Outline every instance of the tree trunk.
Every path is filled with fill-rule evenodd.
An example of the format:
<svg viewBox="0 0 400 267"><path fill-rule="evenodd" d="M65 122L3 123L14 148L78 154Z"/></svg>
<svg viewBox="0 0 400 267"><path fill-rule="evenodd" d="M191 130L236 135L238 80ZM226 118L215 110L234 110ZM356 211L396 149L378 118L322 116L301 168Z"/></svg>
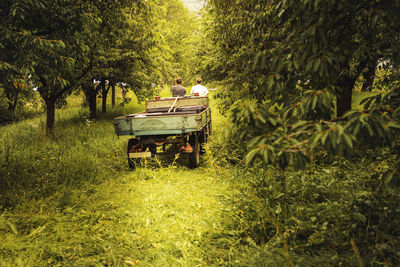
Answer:
<svg viewBox="0 0 400 267"><path fill-rule="evenodd" d="M86 99L86 100L89 106L89 119L95 119L97 116L97 95L99 91L103 85L104 84L104 80L101 80L100 84L98 85L94 88L91 84L84 88L84 91L83 89Z"/></svg>
<svg viewBox="0 0 400 267"><path fill-rule="evenodd" d="M106 90L105 84L102 91L102 113L106 113L107 98L108 92L110 88L110 84Z"/></svg>
<svg viewBox="0 0 400 267"><path fill-rule="evenodd" d="M115 85L116 84L112 83L112 108L115 108Z"/></svg>
<svg viewBox="0 0 400 267"><path fill-rule="evenodd" d="M86 90L83 90L85 94L87 105L88 103L89 109L89 119L95 119L97 115L97 102L96 95L97 95L96 91L91 88L86 88Z"/></svg>
<svg viewBox="0 0 400 267"><path fill-rule="evenodd" d="M107 94L106 92L102 92L102 112L103 114L106 113L107 98Z"/></svg>
<svg viewBox="0 0 400 267"><path fill-rule="evenodd" d="M12 102L8 102L7 112L8 110L9 112L14 113L15 109L14 110L13 103Z"/></svg>
<svg viewBox="0 0 400 267"><path fill-rule="evenodd" d="M369 62L376 62L376 60L367 57L360 61L358 65L351 71L350 62L349 61L347 67L342 68L348 73L355 73L358 75L350 75L352 76L345 75L341 76L335 85L336 89L336 97L337 101L336 105L337 109L337 113L336 114L338 118L342 117L346 112L352 110L352 92L358 77L359 77L364 69L368 66Z"/></svg>
<svg viewBox="0 0 400 267"><path fill-rule="evenodd" d="M368 71L365 73L363 75L365 79L365 81L363 84L361 91L371 91L372 89L375 77L375 73L377 65L377 60L374 60L373 62L372 60L368 67Z"/></svg>
<svg viewBox="0 0 400 267"><path fill-rule="evenodd" d="M336 96L337 104L336 103L337 109L337 113L336 113L338 118L343 116L346 112L352 109L352 93L356 80L356 79L348 77L343 77L341 81L337 84Z"/></svg>
<svg viewBox="0 0 400 267"><path fill-rule="evenodd" d="M95 119L97 116L97 103L96 94L91 92L88 96L88 100L90 113L90 119Z"/></svg>
<svg viewBox="0 0 400 267"><path fill-rule="evenodd" d="M45 99L46 109L46 135L48 136L52 136L54 131L55 117L55 107L56 101L51 98L47 98L49 99Z"/></svg>

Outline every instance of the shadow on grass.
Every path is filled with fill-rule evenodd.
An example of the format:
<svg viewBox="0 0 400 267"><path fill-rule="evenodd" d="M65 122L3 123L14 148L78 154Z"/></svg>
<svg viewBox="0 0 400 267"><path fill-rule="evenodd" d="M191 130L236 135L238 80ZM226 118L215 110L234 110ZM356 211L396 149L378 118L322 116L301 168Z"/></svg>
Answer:
<svg viewBox="0 0 400 267"><path fill-rule="evenodd" d="M175 146L171 146L164 152L158 153L153 157L139 160L137 164L136 163L136 168L144 168L148 167L153 169L172 168L189 169L187 170L193 169L189 167L189 154L180 153L179 147ZM208 166L208 161L206 156L200 155L200 166L198 167L203 167ZM125 161L128 167L128 160Z"/></svg>

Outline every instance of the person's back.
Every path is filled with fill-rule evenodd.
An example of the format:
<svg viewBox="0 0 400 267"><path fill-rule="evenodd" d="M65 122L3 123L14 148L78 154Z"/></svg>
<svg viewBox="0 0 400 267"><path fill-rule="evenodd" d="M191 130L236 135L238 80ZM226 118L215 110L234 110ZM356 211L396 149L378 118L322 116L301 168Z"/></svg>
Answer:
<svg viewBox="0 0 400 267"><path fill-rule="evenodd" d="M201 85L202 80L199 76L196 80L196 82L197 84L191 88L191 90L190 94L193 95L198 94L200 96L207 96L209 92L207 88L205 86Z"/></svg>
<svg viewBox="0 0 400 267"><path fill-rule="evenodd" d="M173 97L182 96L184 96L186 94L186 90L185 87L182 86L182 80L181 78L177 78L176 81L176 85L172 86L171 88L171 92Z"/></svg>

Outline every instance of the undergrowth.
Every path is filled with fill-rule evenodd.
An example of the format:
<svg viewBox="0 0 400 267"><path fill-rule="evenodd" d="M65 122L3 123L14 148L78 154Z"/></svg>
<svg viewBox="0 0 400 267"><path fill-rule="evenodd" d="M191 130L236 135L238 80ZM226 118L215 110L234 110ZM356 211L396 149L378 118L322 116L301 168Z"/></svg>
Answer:
<svg viewBox="0 0 400 267"><path fill-rule="evenodd" d="M233 136L234 132L228 121L213 108L213 134L198 170L187 169L187 158L182 156L161 156L142 163L137 170L129 172L126 160L126 138L116 138L111 121L113 117L142 110L143 106L135 102L113 109L94 121L89 121L80 96L73 96L70 105L58 111L55 135L51 139L45 136L43 116L0 128L0 266L43 266L48 265L81 266L113 265L120 266L207 266L212 265L245 266L397 266L400 261L400 229L399 190L396 184L385 184L382 174L389 170L397 155L388 149L364 150L347 160L339 159L334 162L325 162L323 153L314 155L312 163L304 170L296 171L288 170L284 171L260 165L245 167L243 160L247 147Z"/></svg>
<svg viewBox="0 0 400 267"><path fill-rule="evenodd" d="M241 266L278 266L282 265L293 266L397 266L400 262L400 225L396 222L400 221L400 194L399 185L396 181L386 184L384 177L386 172L392 169L398 157L395 151L385 148L372 150L365 146L346 159L338 157L335 161L328 161L324 151L313 154L312 160L303 171L283 170L271 166L267 167L261 163L245 167L244 158L247 152L246 144L238 138L238 132L226 121L226 128L219 138L213 138L208 145L212 162L217 165L233 169L232 178L238 183L242 183L241 194L235 199L237 208L240 212L242 236L247 236L249 241L246 246L247 253L238 261ZM362 98L361 94L356 97Z"/></svg>
<svg viewBox="0 0 400 267"><path fill-rule="evenodd" d="M95 121L87 120L85 113L80 110L62 110L57 113L56 131L54 137L49 138L45 135L44 126L44 121L42 117L3 127L0 133L1 144L0 149L0 204L3 208L12 207L19 203L19 196L26 198L27 191L34 197L38 195L47 196L56 191L59 185L66 185L78 188L82 183L99 181L124 169L123 153L125 144L123 139L118 139L113 133L113 126L109 118L124 111L120 108ZM141 107L131 106L131 111L137 110Z"/></svg>
<svg viewBox="0 0 400 267"><path fill-rule="evenodd" d="M167 266L226 265L233 264L242 250L242 240L236 227L239 218L236 208L231 205L235 195L239 193L230 181L230 171L209 163L210 154L202 159L202 167L196 170L187 169L187 157L160 157L143 162L138 169L132 172L127 169L126 151L127 137L116 138L111 119L120 115L141 111L143 106L134 102L114 109L93 121L89 121L80 96L72 96L69 106L57 111L56 118L55 135L50 138L45 136L43 116L0 128L0 266L100 266L105 265L128 266Z"/></svg>
<svg viewBox="0 0 400 267"><path fill-rule="evenodd" d="M272 168L268 170L240 170L236 175L236 179L241 180L246 179L247 183L243 190L243 196L238 202L238 208L242 210L243 221L246 226L245 232L251 236L256 244L260 260L266 259L271 251L280 250L286 261L308 266L318 266L323 263L334 266L342 265L347 266L351 265L396 266L400 261L399 249L400 243L400 226L396 222L400 220L400 212L398 203L400 203L399 190L385 185L382 176L383 170L389 166L387 160L376 162L364 161L355 162L343 162L339 164L316 166L303 171L279 171Z"/></svg>

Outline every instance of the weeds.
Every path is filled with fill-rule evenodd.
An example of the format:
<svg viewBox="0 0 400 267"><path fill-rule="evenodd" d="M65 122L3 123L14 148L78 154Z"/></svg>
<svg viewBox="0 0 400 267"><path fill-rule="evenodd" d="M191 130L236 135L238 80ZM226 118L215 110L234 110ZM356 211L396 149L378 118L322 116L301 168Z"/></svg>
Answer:
<svg viewBox="0 0 400 267"><path fill-rule="evenodd" d="M143 266L199 265L228 264L240 253L240 244L235 227L237 215L230 205L232 184L228 182L228 172L219 171L217 177L213 168L203 167L193 171L187 168L187 157L178 155L165 155L143 162L135 172L128 171L126 156L126 145L128 137L119 139L115 136L111 118L127 113L133 113L143 107L133 103L118 108L94 121L88 121L85 112L80 109L79 99L74 97L72 107L58 111L55 136L51 139L45 136L42 119L38 118L3 127L0 136L1 143L0 162L0 266L34 266L57 265L77 266L108 265L127 266L139 264ZM207 166L207 159L203 159L202 165Z"/></svg>
<svg viewBox="0 0 400 267"><path fill-rule="evenodd" d="M315 155L309 169L301 171L284 171L258 166L250 169L245 167L241 158L246 149L222 131L228 123L217 112L213 113L213 134L200 168L193 170L187 168L187 156L178 154L167 154L142 162L135 171L129 171L126 160L126 138L116 138L110 118L140 110L141 106L133 103L118 108L94 121L87 121L86 112L80 109L79 98L74 98L76 104L59 112L54 138L47 138L44 133L42 119L38 118L0 128L0 266L33 266L56 265L79 266L106 265L129 266L206 266L210 265L261 266L305 266L394 265L399 263L400 230L396 222L400 220L398 204L400 200L397 187L386 186L382 177L396 158L391 151L365 151L351 160L326 163L321 155Z"/></svg>

